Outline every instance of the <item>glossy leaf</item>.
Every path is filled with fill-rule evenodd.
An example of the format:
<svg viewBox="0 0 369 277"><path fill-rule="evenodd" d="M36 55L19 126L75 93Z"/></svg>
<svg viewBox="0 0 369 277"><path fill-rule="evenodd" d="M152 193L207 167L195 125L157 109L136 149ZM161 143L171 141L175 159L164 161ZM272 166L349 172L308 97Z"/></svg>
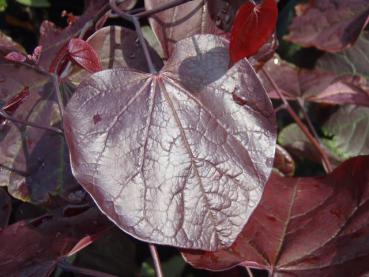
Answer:
<svg viewBox="0 0 369 277"><path fill-rule="evenodd" d="M77 37L79 33L85 26L88 22L92 22L93 19L107 7L108 3L104 0L96 0L92 1L88 1L87 7L85 11L73 24L69 26L64 29L60 29L55 26L52 22L48 21L43 22L40 28L40 38L39 45L42 46L42 51L39 62L40 66L47 70L48 70L52 62L55 57L59 52L72 38Z"/></svg>
<svg viewBox="0 0 369 277"><path fill-rule="evenodd" d="M369 2L366 0L346 0L342 1L330 0L311 0L306 4L301 4L296 7L297 12L297 16L293 21L289 28L290 32L286 39L306 47L315 47L330 52L338 52L354 44L356 40L369 21Z"/></svg>
<svg viewBox="0 0 369 277"><path fill-rule="evenodd" d="M360 107L352 105L348 105L342 107L330 117L328 121L323 125L322 129L324 134L331 139L324 140L325 144L335 156L338 160L342 161L355 156L362 155L369 155L369 107Z"/></svg>
<svg viewBox="0 0 369 277"><path fill-rule="evenodd" d="M102 70L102 68L97 54L95 51L88 43L81 39L77 38L74 38L69 41L67 49L70 58L80 66L88 71L93 73Z"/></svg>
<svg viewBox="0 0 369 277"><path fill-rule="evenodd" d="M357 41L354 46L342 52L343 53L331 54L327 53L320 58L317 63L317 67L320 69L331 72L334 72L339 75L350 74L364 77L367 82L367 89L369 92L369 69L367 60L369 59L369 32L367 31L362 33L362 34Z"/></svg>
<svg viewBox="0 0 369 277"><path fill-rule="evenodd" d="M278 10L276 0L265 0L260 4L255 5L251 2L246 3L238 10L232 29L230 47L230 54L232 65L241 59L254 55L258 52L259 48L265 44L272 35L275 29L278 14Z"/></svg>
<svg viewBox="0 0 369 277"><path fill-rule="evenodd" d="M31 127L27 127L7 121L6 125L1 127L0 134L0 186L7 186L10 194L16 198L38 204L53 205L52 200L59 196L65 198L70 194L80 190L80 186L75 182L70 169L68 151L63 137L55 133ZM13 116L18 119L30 121L43 126L60 126L60 116L53 85L48 76L41 73L34 68L24 65L8 62L0 65L0 71L4 78L2 83L0 95L4 97L4 102L8 103L28 86L29 96L25 98L22 104L13 112ZM83 197L77 203L84 201Z"/></svg>
<svg viewBox="0 0 369 277"><path fill-rule="evenodd" d="M344 72L344 74L338 75L335 73L322 71L317 69L313 70L302 69L295 66L282 60L276 54L270 61L265 64L264 69L271 75L286 98L292 100L298 100L315 102L319 103L336 104L353 104L369 106L369 87L367 81L363 78L359 76L352 76L350 72ZM271 98L279 98L274 88L265 77L263 74L259 74Z"/></svg>
<svg viewBox="0 0 369 277"><path fill-rule="evenodd" d="M118 26L108 26L99 30L87 39L88 44L92 47L97 54L101 63L101 67L104 69L124 67L129 67L141 71L148 71L147 65L141 45L135 43L137 40L137 34L132 30ZM90 73L80 69L75 68L69 77L75 84L79 84L84 79L91 75ZM153 49L149 47L149 52L156 67L161 69L162 65L161 59Z"/></svg>
<svg viewBox="0 0 369 277"><path fill-rule="evenodd" d="M229 245L233 242L257 204L273 164L276 129L273 108L260 82L248 62L244 60L228 71L228 46L223 39L210 35L199 35L179 42L172 57L158 74L145 74L126 68L107 70L95 74L81 84L67 106L64 121L64 130L71 154L72 170L79 183L89 192L103 212L123 230L141 240L181 247L212 250Z"/></svg>
<svg viewBox="0 0 369 277"><path fill-rule="evenodd" d="M94 208L72 217L44 216L30 222L21 221L9 226L0 232L0 260L1 274L9 276L39 276L37 277L49 276L55 268L59 259L72 253L75 246L82 240L98 234L110 227L110 224L106 218Z"/></svg>
<svg viewBox="0 0 369 277"><path fill-rule="evenodd" d="M269 270L270 276L297 276L301 277L314 276L360 276L364 273L369 271L367 260L369 256L369 227L367 218L369 213L369 155L351 159L340 166L330 174L324 177L289 178L273 175L267 185L261 203L236 241L230 248L214 252L194 252L184 253L186 260L196 267L219 270L239 265Z"/></svg>
<svg viewBox="0 0 369 277"><path fill-rule="evenodd" d="M0 188L0 230L7 226L9 221L12 209L12 204L11 199L7 193L4 189Z"/></svg>
<svg viewBox="0 0 369 277"><path fill-rule="evenodd" d="M159 40L163 49L164 57L166 58L170 57L175 43L178 41L196 34L217 34L221 33L209 16L208 4L206 0L194 0L156 14L150 17L149 21L152 28ZM167 0L145 0L145 9L152 9L162 4L167 3Z"/></svg>

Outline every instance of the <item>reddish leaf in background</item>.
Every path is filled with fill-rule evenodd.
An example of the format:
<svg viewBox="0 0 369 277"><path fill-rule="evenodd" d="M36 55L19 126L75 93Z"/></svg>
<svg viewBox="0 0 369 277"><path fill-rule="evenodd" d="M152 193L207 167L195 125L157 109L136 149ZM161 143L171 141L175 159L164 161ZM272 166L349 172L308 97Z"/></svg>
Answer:
<svg viewBox="0 0 369 277"><path fill-rule="evenodd" d="M258 203L265 183L271 171L274 154L276 129L274 111L262 85L247 60L242 60L229 70L228 44L221 37L210 35L197 35L177 43L172 56L158 74L148 74L125 68L102 71L83 81L67 105L64 116L64 128L71 155L71 165L76 179L89 192L103 212L123 230L141 240L181 247L212 250L227 246L234 241Z"/></svg>
<svg viewBox="0 0 369 277"><path fill-rule="evenodd" d="M102 70L102 67L100 63L99 58L96 52L88 43L83 40L78 38L75 38L70 40L68 44L67 50L71 59L83 68L92 73L97 72Z"/></svg>
<svg viewBox="0 0 369 277"><path fill-rule="evenodd" d="M35 276L39 277L48 276L55 268L59 259L62 257L71 255L89 244L90 240L95 236L111 227L111 222L95 208L91 209L71 217L43 216L30 222L24 221L20 221L9 226L0 232L0 266L2 276ZM78 245L78 249L74 248Z"/></svg>
<svg viewBox="0 0 369 277"><path fill-rule="evenodd" d="M8 60L18 62L25 62L27 58L24 54L14 51L13 51L9 53L4 57Z"/></svg>
<svg viewBox="0 0 369 277"><path fill-rule="evenodd" d="M275 29L278 15L278 9L276 0L265 0L260 4L256 5L250 2L243 5L239 10L233 25L231 34L230 53L232 65L243 58L252 56L256 54L261 46L263 46L272 35Z"/></svg>
<svg viewBox="0 0 369 277"><path fill-rule="evenodd" d="M273 175L266 186L262 200L243 231L235 242L230 248L214 252L184 252L185 257L189 263L196 267L214 270L220 270L239 265L268 270L271 276L285 277L296 276L302 277L331 276L360 276L369 271L369 169L369 156L360 156L349 160L341 165L330 174L324 177L289 178Z"/></svg>

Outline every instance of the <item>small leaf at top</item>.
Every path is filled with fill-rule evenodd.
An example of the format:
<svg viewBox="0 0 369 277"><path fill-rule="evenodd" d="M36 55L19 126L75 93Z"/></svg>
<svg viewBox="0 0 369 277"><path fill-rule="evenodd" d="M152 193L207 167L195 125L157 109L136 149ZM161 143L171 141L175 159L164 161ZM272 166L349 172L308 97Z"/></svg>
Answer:
<svg viewBox="0 0 369 277"><path fill-rule="evenodd" d="M198 35L178 42L172 56L158 74L146 74L127 68L105 70L95 74L81 84L67 106L64 118L65 135L70 150L72 170L79 183L89 192L103 212L123 230L141 240L181 247L214 250L231 244L236 238L260 199L264 184L269 176L273 164L276 130L274 111L262 85L247 60L243 60L228 71L229 58L227 41L212 35Z"/></svg>
<svg viewBox="0 0 369 277"><path fill-rule="evenodd" d="M230 248L214 252L185 252L184 256L190 264L196 267L213 270L222 270L238 265L268 270L271 277L289 277L294 276L305 277L328 276L362 276L369 271L369 224L368 220L369 212L369 156L360 156L346 161L327 176L321 177L289 178L272 175L266 186L261 202L235 242Z"/></svg>
<svg viewBox="0 0 369 277"><path fill-rule="evenodd" d="M276 0L265 0L260 4L256 5L250 2L247 3L242 6L237 13L231 32L230 55L232 64L243 58L252 56L256 54L261 46L265 44L272 35L275 29L278 14L278 10Z"/></svg>
<svg viewBox="0 0 369 277"><path fill-rule="evenodd" d="M101 70L102 70L102 68L97 54L95 51L88 43L81 39L77 38L72 38L68 44L67 50L69 55L72 60L85 69L90 72L97 72Z"/></svg>

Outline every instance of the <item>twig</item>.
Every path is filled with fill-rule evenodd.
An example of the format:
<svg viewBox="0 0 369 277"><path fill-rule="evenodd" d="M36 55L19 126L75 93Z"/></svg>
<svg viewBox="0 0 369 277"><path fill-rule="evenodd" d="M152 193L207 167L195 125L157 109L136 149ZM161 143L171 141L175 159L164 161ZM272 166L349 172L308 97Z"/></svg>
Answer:
<svg viewBox="0 0 369 277"><path fill-rule="evenodd" d="M331 172L332 170L332 166L328 157L324 151L319 143L310 132L289 104L289 103L286 99L278 86L274 80L270 75L265 69L262 69L263 73L274 88L277 93L285 106L286 109L308 139L320 154L324 167L327 172Z"/></svg>
<svg viewBox="0 0 369 277"><path fill-rule="evenodd" d="M134 15L132 15L121 10L119 8L116 3L116 0L109 0L109 3L113 11L117 14L124 19L133 23L135 27L138 37L139 40L144 53L145 58L149 69L150 73L155 74L158 72L155 68L145 40L143 35L139 21L139 19Z"/></svg>
<svg viewBox="0 0 369 277"><path fill-rule="evenodd" d="M62 270L69 272L71 272L80 274L95 277L118 277L118 276L94 270L84 268L71 265L68 264L64 262L59 262L58 265Z"/></svg>
<svg viewBox="0 0 369 277"><path fill-rule="evenodd" d="M320 141L319 137L310 119L310 118L307 113L304 106L303 100L302 100L299 98L297 98L297 102L303 114L303 116L306 121L306 122L312 133L318 142L321 144Z"/></svg>
<svg viewBox="0 0 369 277"><path fill-rule="evenodd" d="M162 277L164 276L161 268L161 265L158 253L156 248L155 245L151 244L149 244L149 246L151 254L154 264L156 275L158 277Z"/></svg>
<svg viewBox="0 0 369 277"><path fill-rule="evenodd" d="M250 268L246 266L246 270L248 273L249 277L254 277L254 276Z"/></svg>
<svg viewBox="0 0 369 277"><path fill-rule="evenodd" d="M5 111L1 110L0 111L0 116L12 122L16 122L23 125L32 127L49 131L54 132L60 135L63 135L63 131L61 129L53 127L50 127L39 125L35 123L29 122L24 120L18 119L12 116L7 114Z"/></svg>
<svg viewBox="0 0 369 277"><path fill-rule="evenodd" d="M148 17L152 15L166 10L183 4L194 0L176 0L160 5L153 9L136 13L133 15L140 19L141 18Z"/></svg>

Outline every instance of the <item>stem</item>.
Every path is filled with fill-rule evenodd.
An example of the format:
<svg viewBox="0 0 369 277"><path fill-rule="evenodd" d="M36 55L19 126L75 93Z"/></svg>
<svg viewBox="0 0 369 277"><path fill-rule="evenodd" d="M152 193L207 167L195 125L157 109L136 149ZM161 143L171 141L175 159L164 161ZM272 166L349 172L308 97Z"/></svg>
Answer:
<svg viewBox="0 0 369 277"><path fill-rule="evenodd" d="M155 74L158 72L155 68L145 40L142 32L139 20L135 15L131 15L128 13L124 12L120 10L116 3L116 0L110 0L109 2L112 9L117 14L124 19L129 21L133 23L134 24L137 35L144 53L145 58L149 69L150 73Z"/></svg>
<svg viewBox="0 0 369 277"><path fill-rule="evenodd" d="M254 276L250 268L246 266L246 270L248 273L249 277L254 277Z"/></svg>
<svg viewBox="0 0 369 277"><path fill-rule="evenodd" d="M303 116L306 121L306 122L312 133L318 142L321 144L320 141L319 137L316 130L313 125L308 114L307 113L304 106L303 100L299 98L297 98L297 102L303 114Z"/></svg>
<svg viewBox="0 0 369 277"><path fill-rule="evenodd" d="M57 98L58 105L61 117L61 121L63 122L64 109L64 105L61 93L59 86L58 76L55 74L53 74L52 77L53 84ZM56 69L56 71L58 67L57 65Z"/></svg>
<svg viewBox="0 0 369 277"><path fill-rule="evenodd" d="M285 106L286 109L291 116L295 121L302 131L306 136L319 153L321 157L323 164L327 173L332 171L332 166L327 155L326 154L319 143L309 131L299 117L291 107L278 86L274 80L270 75L265 69L262 69L263 73L274 88L277 93Z"/></svg>
<svg viewBox="0 0 369 277"><path fill-rule="evenodd" d="M154 264L156 275L158 277L162 277L164 276L161 268L161 264L157 250L154 244L149 244L149 246L151 254Z"/></svg>
<svg viewBox="0 0 369 277"><path fill-rule="evenodd" d="M194 0L176 0L160 5L153 9L141 12L139 12L133 15L136 16L138 18L148 17L152 15L166 10L183 4Z"/></svg>
<svg viewBox="0 0 369 277"><path fill-rule="evenodd" d="M118 277L118 276L106 273L101 272L94 270L84 268L71 265L68 264L64 262L59 262L58 265L62 270L69 272L77 273L80 274L95 277Z"/></svg>
<svg viewBox="0 0 369 277"><path fill-rule="evenodd" d="M0 111L0 116L12 122L16 122L26 126L28 126L32 127L49 131L54 132L60 135L63 135L63 131L61 129L53 127L50 127L39 125L35 123L29 122L24 120L18 119L12 116L7 114L5 111L1 110Z"/></svg>

